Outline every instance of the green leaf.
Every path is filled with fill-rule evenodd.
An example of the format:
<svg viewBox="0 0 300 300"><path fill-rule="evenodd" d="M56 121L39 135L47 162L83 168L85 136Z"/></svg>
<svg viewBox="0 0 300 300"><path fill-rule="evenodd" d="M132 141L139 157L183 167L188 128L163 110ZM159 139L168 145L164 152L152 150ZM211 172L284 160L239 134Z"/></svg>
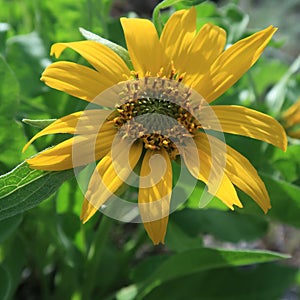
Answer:
<svg viewBox="0 0 300 300"><path fill-rule="evenodd" d="M42 201L46 199L58 189L63 182L74 176L73 170L62 171L58 172L47 172L31 169L27 163L23 162L12 171L4 175L0 176L0 220L2 220L27 210L37 205Z"/></svg>
<svg viewBox="0 0 300 300"><path fill-rule="evenodd" d="M289 256L269 251L251 251L245 250L243 251L239 250L235 251L231 250L203 248L201 249L192 250L173 255L167 260L149 276L147 280L141 283L137 299L142 299L156 287L166 282L189 275L197 273L202 271L216 269L231 266L242 266L272 261L289 258Z"/></svg>
<svg viewBox="0 0 300 300"><path fill-rule="evenodd" d="M168 229L165 242L168 248L171 250L178 252L182 252L193 249L201 248L203 245L202 240L199 236L193 237L188 234L188 232L184 232L175 222L169 222L168 227Z"/></svg>
<svg viewBox="0 0 300 300"><path fill-rule="evenodd" d="M88 40L96 41L97 42L106 46L112 50L121 57L128 67L128 68L132 70L133 68L128 51L126 49L119 45L110 41L95 34L83 28L79 28L80 33Z"/></svg>
<svg viewBox="0 0 300 300"><path fill-rule="evenodd" d="M300 191L300 187L282 180L278 179L266 174L260 174L260 175L266 186L271 200L271 208L268 212L267 216L277 221L298 227L300 227L300 197L299 199ZM263 216L263 213L256 203L253 200L243 193L239 193L239 197L242 201L244 208L235 208L242 214L246 213L249 214L253 214Z"/></svg>
<svg viewBox="0 0 300 300"><path fill-rule="evenodd" d="M208 233L214 236L216 239L235 243L242 241L250 241L262 237L266 232L268 228L268 222L262 217L252 215L242 214L230 211L222 211L214 209L185 209L181 211L175 212L170 216L170 220L177 224L183 231L195 237L201 234Z"/></svg>
<svg viewBox="0 0 300 300"><path fill-rule="evenodd" d="M55 121L57 119L48 119L38 120L26 119L22 119L23 124L24 123L40 129L42 129L46 127Z"/></svg>
<svg viewBox="0 0 300 300"><path fill-rule="evenodd" d="M283 294L294 284L297 271L297 269L286 266L268 263L255 266L248 268L224 268L216 270L206 271L170 281L159 286L143 299L145 300L164 299L185 299L188 294L188 299L225 300L239 299L244 300L297 299Z"/></svg>

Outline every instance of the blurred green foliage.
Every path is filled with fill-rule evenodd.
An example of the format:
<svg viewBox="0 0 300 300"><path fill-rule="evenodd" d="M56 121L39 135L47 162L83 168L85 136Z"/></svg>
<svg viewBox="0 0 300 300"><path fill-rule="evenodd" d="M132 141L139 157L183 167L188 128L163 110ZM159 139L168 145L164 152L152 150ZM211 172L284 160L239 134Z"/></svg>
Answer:
<svg viewBox="0 0 300 300"><path fill-rule="evenodd" d="M245 207L230 213L219 200L215 199L204 209L198 209L199 193L204 189L200 183L182 208L171 215L165 246L153 247L141 225L120 223L99 214L84 226L80 223L79 217L83 196L70 171L51 174L30 170L24 163L0 179L0 299L120 299L283 299L297 293L300 284L298 275L300 241L298 229L300 225L300 145L298 140L290 140L290 146L286 153L260 142L241 137L226 136L228 143L250 159L261 175L270 194L273 208L267 216L263 215L255 203L242 193L238 193ZM66 0L39 1L35 0L0 0L0 135L0 174L5 174L31 155L62 140L60 136L40 138L24 155L21 150L26 142L38 129L22 122L22 118L35 119L57 118L84 108L84 102L46 87L39 79L43 69L54 59L48 55L50 47L54 42L84 40L78 29L82 27L103 37L124 46L124 39L118 18L109 16L113 5L126 5L126 1ZM284 59L281 50L282 41L275 39L257 64L233 87L219 99L216 103L244 105L267 113L279 118L282 111L296 101L300 94L299 62ZM217 5L210 1L166 0L161 4L162 11L156 10L154 16L156 24L163 24L174 10L184 8L197 3L197 24L199 29L205 22L212 22L225 28L228 34L228 43L232 43L254 31L248 26L249 16L236 4ZM66 51L64 58L82 63L82 59L70 51ZM269 250L290 254L292 259L278 263L273 261L286 259L286 256ZM182 194L190 194L190 186L182 186ZM53 194L50 198L32 209L22 213ZM289 240L278 235L282 231L287 233ZM228 246L231 250L220 249Z"/></svg>

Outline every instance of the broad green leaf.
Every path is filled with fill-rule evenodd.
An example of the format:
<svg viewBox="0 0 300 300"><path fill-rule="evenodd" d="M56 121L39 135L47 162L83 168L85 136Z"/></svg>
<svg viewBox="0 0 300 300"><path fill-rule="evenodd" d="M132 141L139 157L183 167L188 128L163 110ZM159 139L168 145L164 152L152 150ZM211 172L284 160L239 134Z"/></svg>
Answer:
<svg viewBox="0 0 300 300"><path fill-rule="evenodd" d="M26 119L22 119L23 124L24 123L40 129L42 129L46 127L55 121L57 119L50 119L38 120Z"/></svg>
<svg viewBox="0 0 300 300"><path fill-rule="evenodd" d="M230 211L222 211L214 209L185 209L181 211L175 212L170 216L170 220L177 224L184 232L194 237L199 236L199 234L209 233L219 240L231 242L250 241L262 237L266 232L268 228L268 224L266 219L262 217L238 213Z"/></svg>
<svg viewBox="0 0 300 300"><path fill-rule="evenodd" d="M112 50L121 57L128 67L129 69L133 69L132 63L131 62L130 57L127 50L121 46L108 40L97 35L83 28L79 28L80 33L88 40L96 41L97 42L106 46Z"/></svg>
<svg viewBox="0 0 300 300"><path fill-rule="evenodd" d="M235 251L231 250L217 249L204 248L200 249L192 250L173 255L168 259L148 277L146 281L140 283L139 293L137 299L144 299L144 297L155 288L160 285L171 280L172 280L203 271L221 268L231 266L242 266L278 260L287 258L290 256L268 251L263 251L237 250Z"/></svg>
<svg viewBox="0 0 300 300"><path fill-rule="evenodd" d="M182 230L183 229L174 222L169 222L168 224L168 228L165 242L168 248L168 249L172 250L176 252L183 252L188 250L200 248L203 246L202 239L198 236L193 236L189 235L189 232L186 232Z"/></svg>
<svg viewBox="0 0 300 300"><path fill-rule="evenodd" d="M188 299L223 300L231 300L235 299L246 300L298 299L284 293L293 291L289 289L294 286L297 269L291 267L268 263L255 266L248 268L225 268L201 272L196 274L173 280L159 286L143 299L145 300L168 299L185 299L188 294Z"/></svg>
<svg viewBox="0 0 300 300"><path fill-rule="evenodd" d="M271 218L275 220L280 222L298 227L300 227L300 197L299 199L300 191L300 187L298 186L265 174L260 174L260 175L266 186L270 197L272 206L265 217ZM246 213L249 214L253 214L263 216L264 214L258 206L253 200L243 193L239 193L239 196L242 201L244 208L235 208L242 214Z"/></svg>
<svg viewBox="0 0 300 300"><path fill-rule="evenodd" d="M0 265L0 299L5 300L9 299L8 298L11 286L11 281L9 277L9 275L7 271L4 267Z"/></svg>
<svg viewBox="0 0 300 300"><path fill-rule="evenodd" d="M35 206L47 198L58 189L63 182L74 176L73 170L62 171L58 172L46 172L31 169L25 161L12 171L4 175L0 176L0 220L2 220L15 215L31 208Z"/></svg>

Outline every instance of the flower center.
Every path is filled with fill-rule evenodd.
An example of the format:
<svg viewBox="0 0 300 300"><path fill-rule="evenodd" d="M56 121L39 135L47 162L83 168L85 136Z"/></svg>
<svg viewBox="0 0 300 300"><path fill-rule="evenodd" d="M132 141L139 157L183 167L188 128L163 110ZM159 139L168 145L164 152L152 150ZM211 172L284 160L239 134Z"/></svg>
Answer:
<svg viewBox="0 0 300 300"><path fill-rule="evenodd" d="M143 141L144 149L159 150L163 148L167 151L171 159L175 159L179 153L176 145L183 145L186 138L193 137L196 132L202 126L189 110L189 91L187 88L180 90L178 81L170 80L166 80L162 78L157 78L150 80L144 77L143 81L135 81L127 86L127 90L124 92L123 103L116 107L114 121L116 126L123 137L130 138L134 140L139 139Z"/></svg>

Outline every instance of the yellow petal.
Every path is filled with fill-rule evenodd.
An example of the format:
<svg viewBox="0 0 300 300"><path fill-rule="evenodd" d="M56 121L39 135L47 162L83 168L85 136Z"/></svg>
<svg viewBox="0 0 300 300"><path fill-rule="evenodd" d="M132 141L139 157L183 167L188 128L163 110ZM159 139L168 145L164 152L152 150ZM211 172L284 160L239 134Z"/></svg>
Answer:
<svg viewBox="0 0 300 300"><path fill-rule="evenodd" d="M104 76L98 72L90 68L75 63L69 62L55 62L46 68L42 75L41 80L45 82L49 86L53 88L64 92L76 97L87 101L91 101L103 91L111 86L115 83L110 79Z"/></svg>
<svg viewBox="0 0 300 300"><path fill-rule="evenodd" d="M159 151L146 151L142 164L140 174L140 185L138 198L140 214L146 230L149 236L155 245L160 243L164 243L165 236L168 222L168 218L170 206L170 202L172 190L172 170L170 158L166 151L163 149Z"/></svg>
<svg viewBox="0 0 300 300"><path fill-rule="evenodd" d="M209 72L199 81L193 86L209 103L222 94L234 84L257 60L277 29L270 25L269 27L235 43L220 55L215 61L211 67Z"/></svg>
<svg viewBox="0 0 300 300"><path fill-rule="evenodd" d="M41 152L35 156L27 160L31 168L50 171L59 171L69 169L80 166L82 166L99 159L105 155L106 155L110 148L116 132L116 128L113 126L113 122L106 122L108 123L102 126L100 134L79 135L69 139L53 147Z"/></svg>
<svg viewBox="0 0 300 300"><path fill-rule="evenodd" d="M45 135L52 134L60 133L79 134L89 134L96 133L100 130L101 125L109 114L109 110L85 110L87 111L82 111L74 113L58 119L35 135L24 147L22 151L24 152L28 147L31 144L38 138Z"/></svg>
<svg viewBox="0 0 300 300"><path fill-rule="evenodd" d="M226 42L226 34L225 30L220 27L210 23L206 23L208 24L203 25L199 32L197 34L190 46L189 51L189 55L191 54L196 55L201 53L207 62L210 64L214 63L215 59L221 54L224 49Z"/></svg>
<svg viewBox="0 0 300 300"><path fill-rule="evenodd" d="M287 140L285 132L282 126L272 117L258 111L241 106L229 105L219 105L217 106L203 107L200 113L200 121L203 127L208 129L219 130L221 125L222 130L227 133L242 135L264 141L280 148L285 151L287 146ZM211 108L214 113L208 113Z"/></svg>
<svg viewBox="0 0 300 300"><path fill-rule="evenodd" d="M57 43L52 46L51 51L51 55L55 54L56 57L59 57L66 48L70 48L79 53L83 57L105 78L110 80L112 85L124 80L124 74L128 76L130 75L130 71L122 59L113 51L109 48L97 42L93 41L82 41L78 42L62 43Z"/></svg>
<svg viewBox="0 0 300 300"><path fill-rule="evenodd" d="M184 61L187 55L188 48L189 48L194 37L196 32L196 11L193 6L190 10L181 10L174 13L169 19L165 25L160 38L161 43L169 59L173 61L176 69L182 70L184 65Z"/></svg>
<svg viewBox="0 0 300 300"><path fill-rule="evenodd" d="M151 72L151 76L156 76L160 71L163 66L166 59L164 54L163 49L159 40L157 32L152 22L148 20L142 19L135 19L121 18L121 23L123 28L127 46L134 68L139 74L142 78L147 72Z"/></svg>
<svg viewBox="0 0 300 300"><path fill-rule="evenodd" d="M252 165L248 160L248 159L232 148L226 144L226 163L225 172L231 182L241 190L250 196L262 209L265 213L271 208L269 196L265 186L254 167ZM210 143L209 143L205 134L200 132L197 136L197 145L205 151L209 151L212 146L216 148L222 149L224 145L221 141L214 137L210 136ZM221 150L220 153L224 151Z"/></svg>
<svg viewBox="0 0 300 300"><path fill-rule="evenodd" d="M143 147L142 143L136 142L132 145L128 153L129 145L127 141L120 139L117 153L109 152L98 164L90 180L88 188L85 197L80 218L85 224L106 201L110 196L118 190L131 173L133 168L135 167L141 155Z"/></svg>
<svg viewBox="0 0 300 300"><path fill-rule="evenodd" d="M224 49L226 42L226 32L221 28L213 24L207 23L200 30L190 45L189 49L184 62L182 71L185 70L186 74L184 77L184 82L189 85L200 81L203 76L208 72L210 67L221 53Z"/></svg>
<svg viewBox="0 0 300 300"><path fill-rule="evenodd" d="M201 134L201 138L195 136L194 138L196 145L189 144L188 146L183 149L183 158L186 165L191 174L196 178L202 181L206 184L208 188L208 192L217 197L225 204L231 209L234 210L233 205L237 205L239 207L243 207L238 197L235 189L233 185L227 175L224 171L224 163L226 158L224 151L218 151L218 155L223 155L223 164L221 158L219 160L212 156L210 148L209 149L202 147L202 142L205 138L208 144L208 139L205 134L203 138ZM197 151L199 157L195 157L195 150ZM223 149L227 149L225 143ZM198 149L194 149L195 146ZM215 151L212 152L215 154Z"/></svg>

